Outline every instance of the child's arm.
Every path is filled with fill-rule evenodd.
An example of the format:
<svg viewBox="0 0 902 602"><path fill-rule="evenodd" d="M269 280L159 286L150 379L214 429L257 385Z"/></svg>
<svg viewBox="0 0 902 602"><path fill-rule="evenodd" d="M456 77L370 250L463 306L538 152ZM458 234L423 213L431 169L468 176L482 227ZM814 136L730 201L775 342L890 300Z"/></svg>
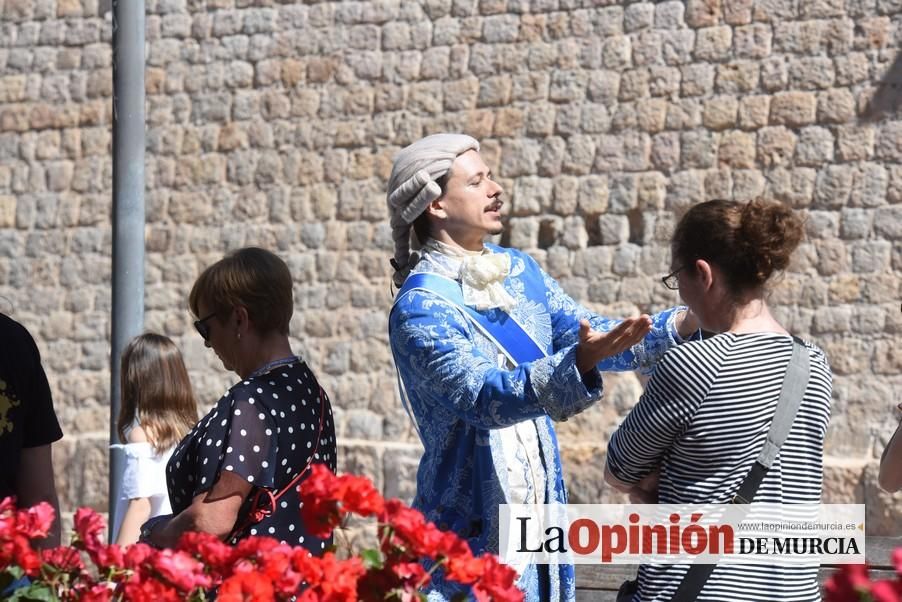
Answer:
<svg viewBox="0 0 902 602"><path fill-rule="evenodd" d="M130 499L125 513L123 517L115 543L121 546L129 545L137 542L139 538L141 525L150 518L151 507L149 497L138 498Z"/></svg>
<svg viewBox="0 0 902 602"><path fill-rule="evenodd" d="M141 525L150 518L151 506L149 497L130 498L120 526L115 543L122 546L136 543L139 538ZM127 434L127 443L139 443L148 441L146 434L139 425L135 425Z"/></svg>

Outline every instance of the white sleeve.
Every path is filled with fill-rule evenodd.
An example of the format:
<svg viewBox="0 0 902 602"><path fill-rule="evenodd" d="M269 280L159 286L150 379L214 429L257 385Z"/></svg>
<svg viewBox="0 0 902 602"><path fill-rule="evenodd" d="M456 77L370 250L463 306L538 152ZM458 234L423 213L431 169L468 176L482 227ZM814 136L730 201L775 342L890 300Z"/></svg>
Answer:
<svg viewBox="0 0 902 602"><path fill-rule="evenodd" d="M165 468L172 450L158 456L149 443L133 443L122 445L125 456L125 467L122 482L122 496L127 499L150 497L161 495L167 495L167 488L165 476Z"/></svg>

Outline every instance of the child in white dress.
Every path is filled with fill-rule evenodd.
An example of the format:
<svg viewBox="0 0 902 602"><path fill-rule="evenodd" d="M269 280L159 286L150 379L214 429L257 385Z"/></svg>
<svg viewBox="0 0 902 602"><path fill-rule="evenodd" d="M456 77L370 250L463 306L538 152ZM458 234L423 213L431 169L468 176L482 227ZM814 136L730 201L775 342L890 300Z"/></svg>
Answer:
<svg viewBox="0 0 902 602"><path fill-rule="evenodd" d="M196 401L182 356L176 345L168 337L147 332L133 339L123 352L121 363L122 405L117 425L120 439L128 443L111 446L124 452L125 464L121 490L116 509L115 543L128 546L138 540L141 525L150 518L171 512L165 477L166 466L176 444L195 426L197 419Z"/></svg>

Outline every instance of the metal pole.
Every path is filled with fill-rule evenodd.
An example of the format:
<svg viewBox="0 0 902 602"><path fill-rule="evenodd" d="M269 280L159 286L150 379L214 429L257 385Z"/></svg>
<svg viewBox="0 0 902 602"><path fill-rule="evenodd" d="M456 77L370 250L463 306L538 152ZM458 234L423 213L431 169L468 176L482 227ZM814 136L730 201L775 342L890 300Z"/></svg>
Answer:
<svg viewBox="0 0 902 602"><path fill-rule="evenodd" d="M144 0L113 0L113 138L112 289L110 432L111 444L119 441L116 425L120 406L120 355L127 342L143 330L144 318L144 245L145 207L144 199L145 104L145 5ZM115 521L115 507L121 488L123 456L111 449L109 481L109 536L112 540Z"/></svg>

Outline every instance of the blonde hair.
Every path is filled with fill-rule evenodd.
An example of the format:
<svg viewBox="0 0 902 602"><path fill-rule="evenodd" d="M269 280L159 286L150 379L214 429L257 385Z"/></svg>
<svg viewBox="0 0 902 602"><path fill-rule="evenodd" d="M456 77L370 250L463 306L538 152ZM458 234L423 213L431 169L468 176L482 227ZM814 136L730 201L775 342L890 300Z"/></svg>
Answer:
<svg viewBox="0 0 902 602"><path fill-rule="evenodd" d="M273 253L257 247L247 247L234 251L205 269L196 280L189 295L189 305L192 312L200 319L199 308L202 301L219 319L226 319L237 305L246 308L252 325L263 335L274 331L287 335L293 311L293 298L291 274L285 262Z"/></svg>
<svg viewBox="0 0 902 602"><path fill-rule="evenodd" d="M151 333L145 333L134 338L126 347L121 356L121 406L117 427L120 438L126 441L125 430L137 420L157 454L163 453L181 440L197 423L197 405L185 365L178 347L167 336Z"/></svg>

